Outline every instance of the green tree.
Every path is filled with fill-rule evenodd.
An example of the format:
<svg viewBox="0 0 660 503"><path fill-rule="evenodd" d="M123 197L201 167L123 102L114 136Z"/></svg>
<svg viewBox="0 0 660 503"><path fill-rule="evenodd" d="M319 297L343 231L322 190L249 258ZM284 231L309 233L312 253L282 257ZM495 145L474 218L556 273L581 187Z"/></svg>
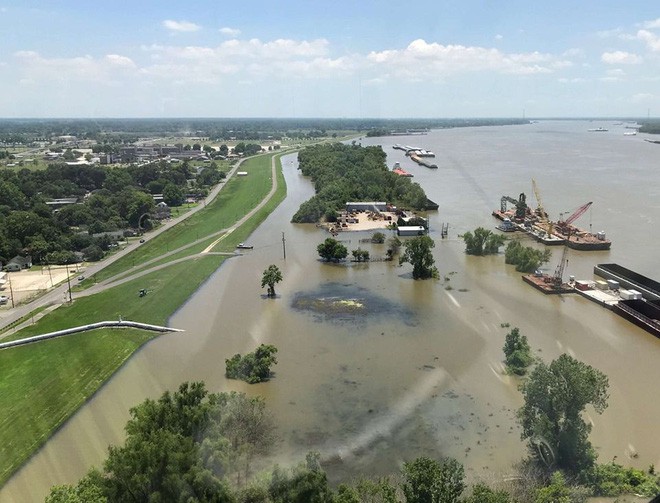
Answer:
<svg viewBox="0 0 660 503"><path fill-rule="evenodd" d="M479 256L491 254L497 254L500 246L504 245L505 239L503 235L496 234L491 231L481 227L479 227L473 231L475 233L467 232L462 236L466 245L466 253L470 255L477 255Z"/></svg>
<svg viewBox="0 0 660 503"><path fill-rule="evenodd" d="M45 503L87 503L91 502L98 503L107 503L108 499L104 494L104 482L101 473L95 469L91 469L86 476L82 478L76 486L70 485L63 485L52 487L50 494L45 498Z"/></svg>
<svg viewBox="0 0 660 503"><path fill-rule="evenodd" d="M347 248L341 243L333 238L327 238L325 241L317 246L317 250L321 258L322 258L326 261L332 261L337 262L346 258L348 254Z"/></svg>
<svg viewBox="0 0 660 503"><path fill-rule="evenodd" d="M454 459L446 459L442 463L426 457L419 457L413 461L404 463L402 489L406 499L406 503L456 503L465 488L464 479L464 470L462 465Z"/></svg>
<svg viewBox="0 0 660 503"><path fill-rule="evenodd" d="M357 262L362 262L369 261L370 257L369 251L359 248L351 251L354 258Z"/></svg>
<svg viewBox="0 0 660 503"><path fill-rule="evenodd" d="M271 263L263 273L261 283L261 288L268 287L268 297L276 297L275 284L280 282L283 278L281 270L275 265Z"/></svg>
<svg viewBox="0 0 660 503"><path fill-rule="evenodd" d="M412 264L413 270L412 274L414 279L426 279L438 276L437 268L434 265L434 259L431 250L435 245L434 241L429 236L418 236L404 242L405 252L399 257L399 265L407 262Z"/></svg>
<svg viewBox="0 0 660 503"><path fill-rule="evenodd" d="M511 330L506 336L503 349L505 356L506 365L509 371L517 375L524 375L529 365L533 362L533 358L529 344L526 336L521 335L517 327Z"/></svg>
<svg viewBox="0 0 660 503"><path fill-rule="evenodd" d="M582 413L587 405L591 405L598 414L602 413L607 406L608 392L608 379L602 372L565 354L547 365L542 362L531 372L529 378L521 387L525 403L518 413L519 421L523 429L521 437L530 440L530 447L548 465L555 465L577 475L593 466L596 456L595 452L587 437L592 427L582 419Z"/></svg>
<svg viewBox="0 0 660 503"><path fill-rule="evenodd" d="M381 232L376 232L372 235L371 240L371 242L377 244L383 244L385 241L386 235Z"/></svg>
<svg viewBox="0 0 660 503"><path fill-rule="evenodd" d="M360 497L362 502L375 503L398 503L397 488L388 477L373 480L371 479L361 479L354 485Z"/></svg>
<svg viewBox="0 0 660 503"><path fill-rule="evenodd" d="M505 263L515 265L517 271L530 273L535 271L542 265L550 260L551 256L551 251L547 249L541 250L531 247L525 247L517 240L509 242L505 250Z"/></svg>
<svg viewBox="0 0 660 503"><path fill-rule="evenodd" d="M236 354L231 358L225 360L226 366L226 377L232 379L240 379L252 384L268 380L271 376L271 366L277 363L275 355L278 351L276 347L272 345L261 344L253 353L249 353L244 356Z"/></svg>
<svg viewBox="0 0 660 503"><path fill-rule="evenodd" d="M249 474L251 460L257 455L268 454L274 443L274 424L262 397L248 397L241 393L228 393L208 394L203 383L183 383L175 393L166 392L157 400L148 399L131 410L131 417L126 426L126 441L122 447L111 447L102 471L93 469L75 486L58 486L53 488L46 501L50 503L70 503L105 502L118 503L138 501L153 502L233 503L236 499L225 479L233 473L237 474L239 485Z"/></svg>
<svg viewBox="0 0 660 503"><path fill-rule="evenodd" d="M229 450L228 442L220 443L215 440L222 437L219 421L234 396L225 394L208 395L203 383L183 383L175 393L166 392L156 402L149 399L131 410L131 418L126 426L127 437L123 447L111 447L103 469L103 492L110 502L137 501L232 501L231 493L225 483L206 467L200 454L200 442L213 442Z"/></svg>
<svg viewBox="0 0 660 503"><path fill-rule="evenodd" d="M333 503L333 495L328 483L326 473L321 469L318 458L318 453L308 453L306 463L301 463L288 472L276 466L272 475L269 490L273 503Z"/></svg>
<svg viewBox="0 0 660 503"><path fill-rule="evenodd" d="M571 489L567 484L565 478L561 472L557 471L552 474L550 484L537 490L534 503L573 503L573 500L571 496Z"/></svg>
<svg viewBox="0 0 660 503"><path fill-rule="evenodd" d="M178 186L172 183L167 183L163 189L163 200L167 205L172 207L181 206L185 201L185 194L182 189Z"/></svg>
<svg viewBox="0 0 660 503"><path fill-rule="evenodd" d="M509 494L505 491L497 491L490 488L484 484L480 484L474 485L471 496L465 499L463 503L513 503L513 500Z"/></svg>

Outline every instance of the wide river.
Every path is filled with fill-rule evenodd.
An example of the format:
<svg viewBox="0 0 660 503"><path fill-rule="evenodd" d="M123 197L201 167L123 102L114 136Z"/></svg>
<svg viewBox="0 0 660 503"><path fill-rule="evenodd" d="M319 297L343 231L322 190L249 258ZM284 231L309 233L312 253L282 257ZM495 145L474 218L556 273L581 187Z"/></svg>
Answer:
<svg viewBox="0 0 660 503"><path fill-rule="evenodd" d="M380 261L362 265L329 265L318 262L316 247L328 234L314 226L290 224L292 213L314 192L310 183L298 173L295 154L282 158L289 196L250 238L254 250L226 262L170 321L187 332L162 336L143 347L0 491L0 501L40 501L54 484L72 483L105 458L108 445L121 443L129 408L185 381L204 380L212 391L237 390L264 396L278 426L280 441L270 462L296 463L310 450L320 450L332 481L349 479L357 473L380 474L396 472L402 462L419 455L452 456L464 463L471 479L504 477L526 453L514 415L521 402L518 381L501 373L506 322L527 336L536 354L548 362L566 352L606 373L610 383L609 406L602 415L587 411L594 425L591 439L602 461L612 460L638 467L660 466L657 386L660 376L660 340L579 295L546 296L526 285L501 256L467 257L459 234L480 226L495 228L491 211L499 206L501 196L525 193L535 205L530 179L535 178L547 211L554 220L593 200L592 208L575 223L582 227L605 231L614 244L609 252L569 252L566 275L592 280L595 263L615 262L658 280L660 240L660 145L642 141L645 135L625 136L624 126L610 122L546 121L528 125L437 130L421 136L360 139L361 144L381 144L386 151L390 168L397 160L441 207L430 215L435 259L444 281L412 281L409 267ZM250 351L263 341L279 348L276 376L269 382L251 386L224 378L224 359ZM397 142L435 151L438 170L417 166L391 146ZM283 270L276 300L265 299L260 284L261 272L272 262ZM351 251L370 233L339 235ZM361 244L375 256L384 256L385 246ZM556 248L547 269L554 272L562 251ZM441 223L449 223L449 238L440 239ZM282 232L286 240L286 260L283 256ZM608 132L587 132L602 125Z"/></svg>

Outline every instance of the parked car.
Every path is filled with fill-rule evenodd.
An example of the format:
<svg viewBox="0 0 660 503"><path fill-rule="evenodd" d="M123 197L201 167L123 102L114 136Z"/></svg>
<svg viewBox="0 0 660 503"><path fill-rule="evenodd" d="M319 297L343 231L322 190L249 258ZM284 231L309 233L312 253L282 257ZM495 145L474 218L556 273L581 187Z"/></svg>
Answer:
<svg viewBox="0 0 660 503"><path fill-rule="evenodd" d="M0 305L3 305L7 303L9 299L9 297L5 295L0 295Z"/></svg>

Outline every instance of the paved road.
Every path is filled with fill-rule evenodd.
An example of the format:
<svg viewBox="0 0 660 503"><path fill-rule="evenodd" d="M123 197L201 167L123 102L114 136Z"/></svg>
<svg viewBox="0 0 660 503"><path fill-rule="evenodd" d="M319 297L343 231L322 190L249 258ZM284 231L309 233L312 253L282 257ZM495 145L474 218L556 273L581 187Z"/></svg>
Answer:
<svg viewBox="0 0 660 503"><path fill-rule="evenodd" d="M5 327L40 307L55 304L61 304L68 299L68 284L64 282L33 301L10 310L0 316L0 329ZM232 227L214 232L201 238L196 241L141 264L143 266L161 260L184 249L206 240L210 237L230 232L241 225L264 206L271 199L278 187L276 172L276 157L273 155L271 163L271 176L272 184L270 192L258 205L235 223ZM236 172L245 159L241 159L228 173L225 182L217 185L208 195L204 202L182 215L168 222L143 237L146 242L163 232L180 223L202 209L209 203L215 199L226 183ZM155 271L172 264L195 258L198 255L192 255L150 268L121 279L116 279L126 274L125 271L84 291L75 293L73 297L80 297L98 293L106 289ZM143 243L135 241L106 259L88 266L85 271L85 276L90 277L112 263L136 249Z"/></svg>

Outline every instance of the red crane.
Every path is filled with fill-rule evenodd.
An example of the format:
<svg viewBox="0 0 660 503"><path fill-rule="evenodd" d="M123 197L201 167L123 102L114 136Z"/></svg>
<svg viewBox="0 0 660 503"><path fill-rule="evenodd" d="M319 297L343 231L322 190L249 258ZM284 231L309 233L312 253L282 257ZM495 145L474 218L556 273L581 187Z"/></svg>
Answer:
<svg viewBox="0 0 660 503"><path fill-rule="evenodd" d="M593 203L589 202L580 207L564 221L557 222L562 226L567 226L576 220L586 212Z"/></svg>

